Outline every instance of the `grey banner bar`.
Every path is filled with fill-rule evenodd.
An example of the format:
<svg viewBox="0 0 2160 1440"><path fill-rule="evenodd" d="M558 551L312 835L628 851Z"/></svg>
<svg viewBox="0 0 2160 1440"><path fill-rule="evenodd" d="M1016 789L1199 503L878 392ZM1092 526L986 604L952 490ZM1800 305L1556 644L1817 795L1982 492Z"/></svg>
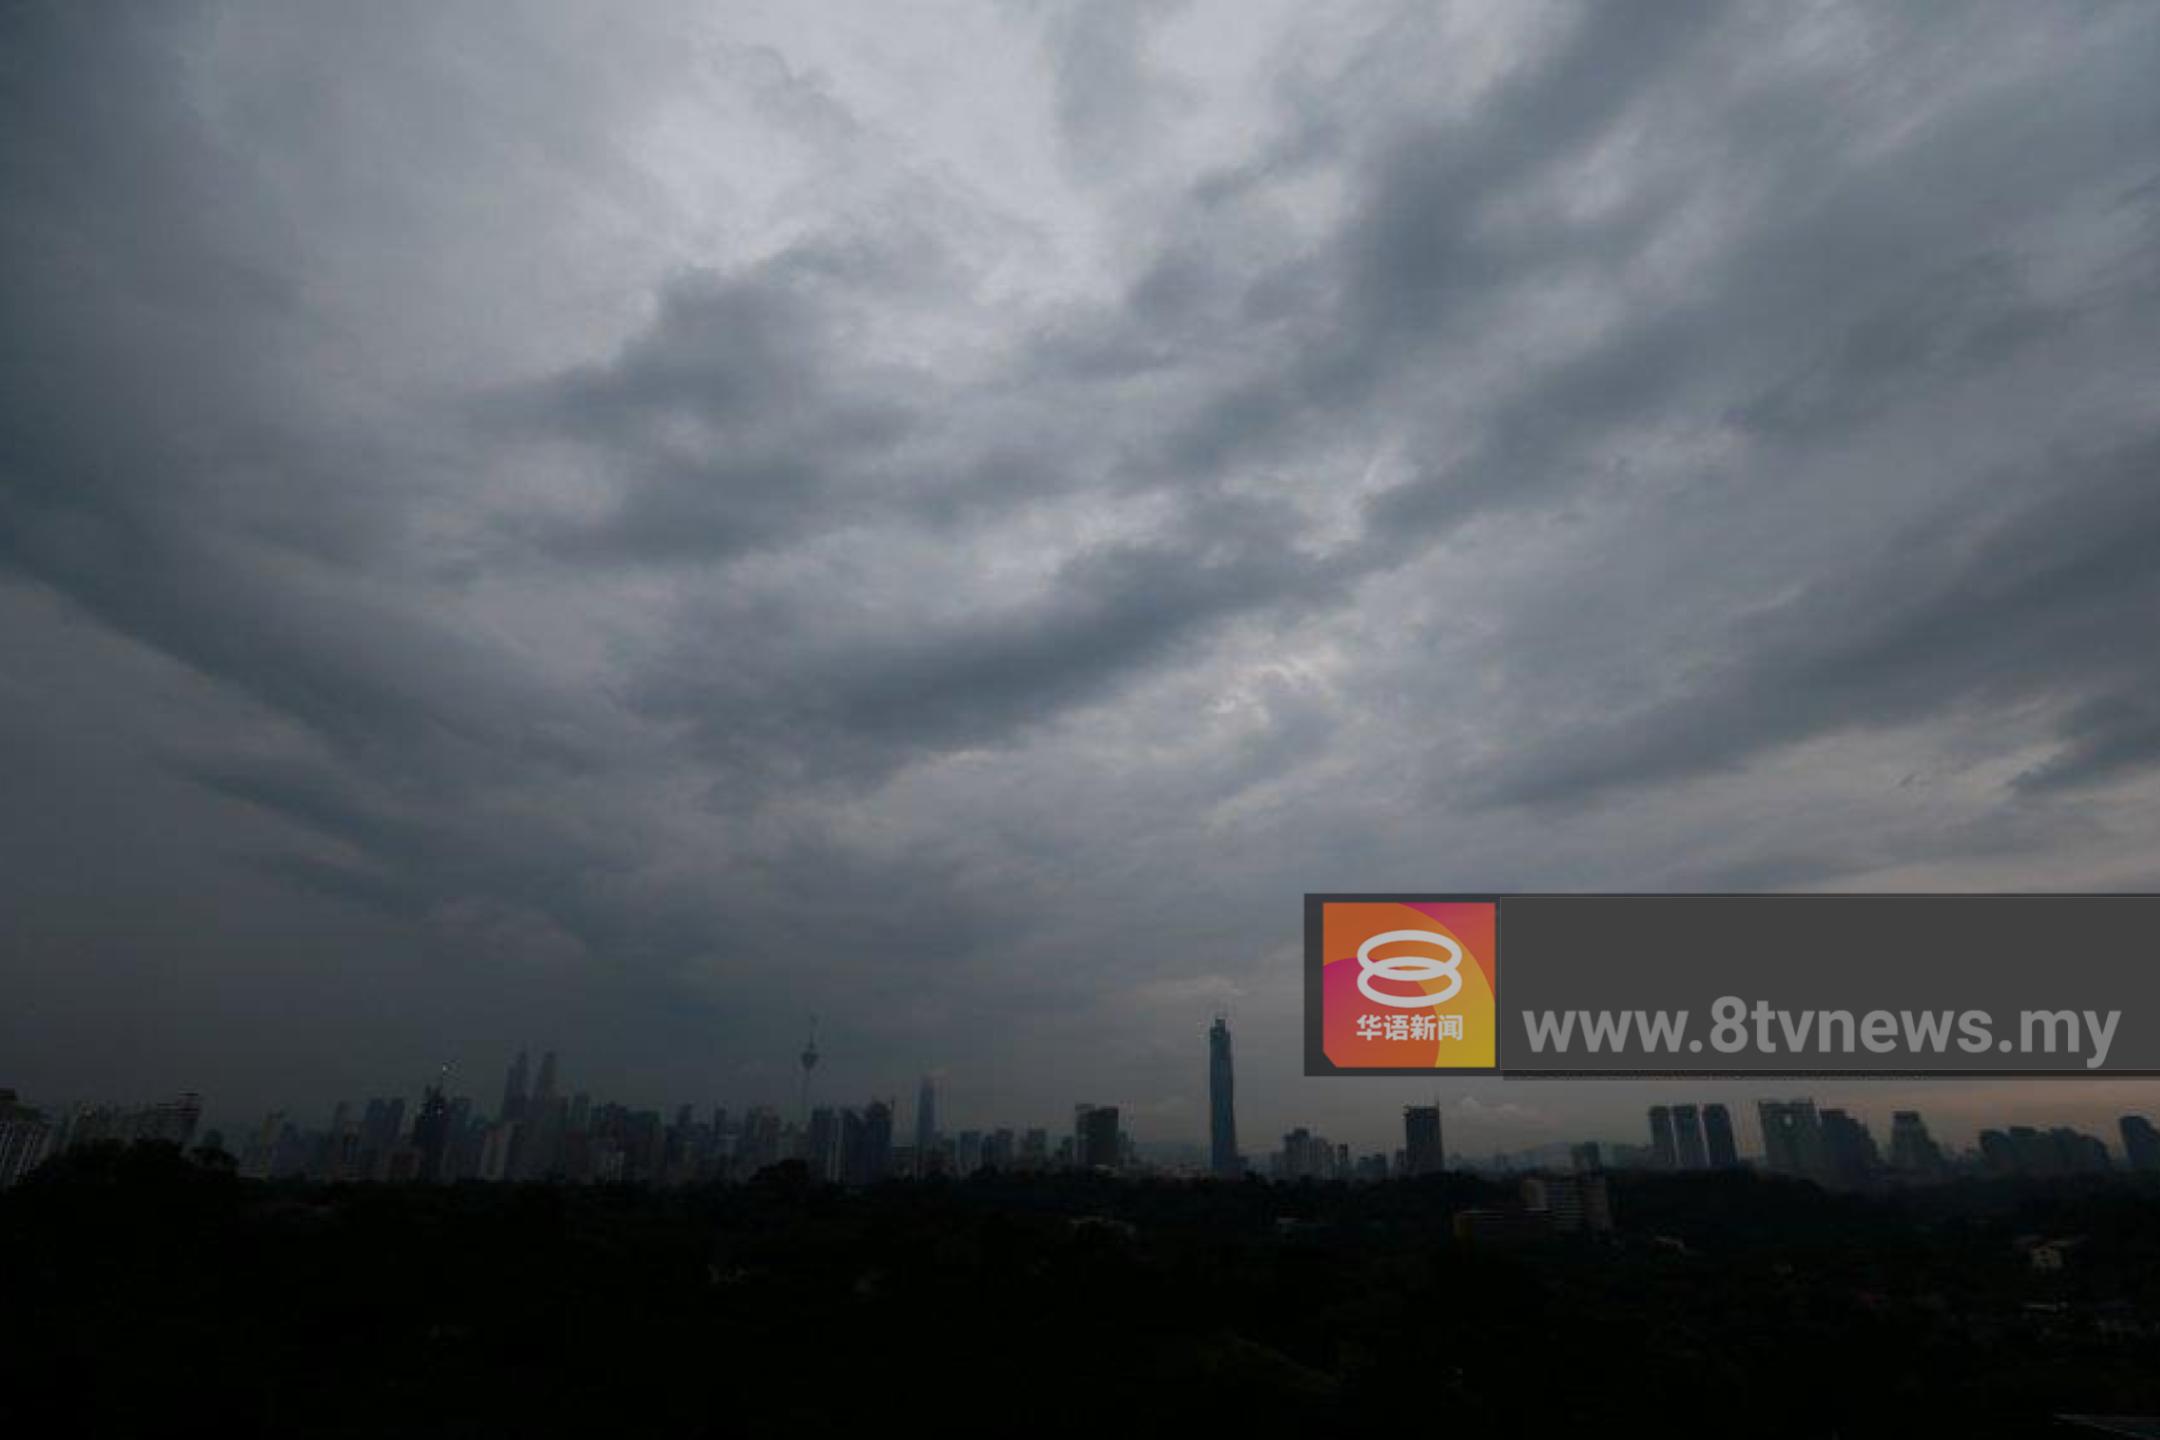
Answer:
<svg viewBox="0 0 2160 1440"><path fill-rule="evenodd" d="M1500 1066L1508 1073L1744 1072L1749 1073L2160 1073L2160 896L1505 896L1502 901ZM1620 1049L1589 1050L1579 1031L1563 1051L1551 1021L1542 1048L1533 1044L1530 1016L1596 1012L1689 1012L1686 1039L1677 1047L1647 1044L1640 1022L1628 1028ZM1910 1030L1910 1016L1953 1017L1940 1050ZM1712 1006L1725 997L1744 1003L1743 1023L1718 1032ZM1986 1016L1984 1043L1968 1015ZM2077 1019L2076 1049L2072 1043L2065 1011Z"/></svg>
<svg viewBox="0 0 2160 1440"><path fill-rule="evenodd" d="M1604 896L1499 896L1496 970L1499 1070L1509 1075L2160 1075L2160 895L1818 895ZM1433 896L1313 896L1309 900L1436 900Z"/></svg>

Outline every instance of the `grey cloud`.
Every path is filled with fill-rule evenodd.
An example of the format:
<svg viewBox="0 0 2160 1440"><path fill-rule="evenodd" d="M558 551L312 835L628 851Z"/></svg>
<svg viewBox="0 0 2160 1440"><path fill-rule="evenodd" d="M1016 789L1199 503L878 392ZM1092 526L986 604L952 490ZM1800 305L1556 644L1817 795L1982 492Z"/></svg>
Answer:
<svg viewBox="0 0 2160 1440"><path fill-rule="evenodd" d="M2136 8L2092 6L2077 27L2031 12L1600 4L1466 35L1426 7L1288 16L1249 74L1191 53L1204 11L1017 8L964 37L829 35L737 15L536 5L507 18L425 10L23 6L0 20L0 616L10 628L6 767L38 804L6 820L7 982L36 1003L0 1017L21 1087L89 1087L35 1013L137 1034L130 1084L201 1083L260 1100L305 1056L264 1014L320 1041L323 1093L550 1036L610 1083L673 1101L738 1082L812 1009L831 1027L835 1085L871 1090L938 1064L1026 1119L1121 1085L1173 1115L1198 1082L1184 1013L1232 995L1255 1042L1294 1033L1294 895L1303 888L1852 884L1915 872L2120 884L2160 855L2144 802L2160 759L2153 366L2157 26ZM1308 1092L1256 1042L1250 1089L1260 1115L1366 1136L1371 1101ZM206 1039L162 1033L148 973L192 977ZM970 109L969 77L1047 88L1041 113ZM1856 755L1914 783L1857 783L1837 765Z"/></svg>
<svg viewBox="0 0 2160 1440"><path fill-rule="evenodd" d="M2094 779L2160 758L2144 737L2149 713L2135 700L2154 685L2155 663L2133 637L2160 609L2160 577L2150 560L2160 547L2160 437L2104 456L2054 455L2050 477L2002 477L2008 493L2044 497L1970 516L1970 498L1872 547L1790 600L1734 626L1731 653L1704 668L1700 680L1618 725L1583 728L1498 781L1493 798L1529 802L1572 801L1605 785L1662 783L1743 762L1761 750L1830 729L1893 725L1971 702L1991 705L2085 696L2065 718L2067 754L2027 776L2028 789Z"/></svg>

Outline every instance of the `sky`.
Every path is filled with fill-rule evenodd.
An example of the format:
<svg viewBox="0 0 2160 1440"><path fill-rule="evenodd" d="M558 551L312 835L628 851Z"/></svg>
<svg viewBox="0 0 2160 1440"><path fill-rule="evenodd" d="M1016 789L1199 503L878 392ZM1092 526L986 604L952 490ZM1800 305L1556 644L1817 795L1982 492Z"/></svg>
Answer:
<svg viewBox="0 0 2160 1440"><path fill-rule="evenodd" d="M1141 1140L1203 1134L1208 1020L1231 1016L1246 1150L1302 1123L1361 1149L1399 1141L1399 1106L1438 1095L1458 1150L1641 1136L1647 1103L1807 1092L1872 1118L1914 1103L1954 1142L2002 1119L2103 1127L2160 1101L2155 1081L1662 1083L1301 1079L1301 897L1307 891L2160 890L2160 9L2144 4L1047 4L51 4L0 6L0 1083L49 1106L196 1091L229 1128L277 1106L317 1124L337 1099L413 1092L444 1063L487 1106L517 1048L557 1049L567 1086L643 1105L793 1103L796 1052L818 1016L820 1099L901 1098L934 1071L946 1126L1061 1124L1075 1101L1118 1104Z"/></svg>

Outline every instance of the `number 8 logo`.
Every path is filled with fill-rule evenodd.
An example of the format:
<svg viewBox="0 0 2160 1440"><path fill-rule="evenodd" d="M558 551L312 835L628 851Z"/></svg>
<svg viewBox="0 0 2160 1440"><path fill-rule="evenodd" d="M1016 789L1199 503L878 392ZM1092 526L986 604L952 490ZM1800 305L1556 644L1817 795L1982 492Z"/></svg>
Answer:
<svg viewBox="0 0 2160 1440"><path fill-rule="evenodd" d="M1465 956L1461 945L1450 937L1426 930L1395 930L1372 936L1360 945L1356 957L1361 968L1357 987L1370 1001L1396 1008L1423 1008L1442 1004L1459 993L1462 985L1460 966ZM1374 960L1370 954L1376 947L1395 942L1415 942L1440 948L1449 953L1447 960L1418 956L1397 956ZM1373 988L1375 978L1403 982L1421 982L1446 976L1448 985L1439 991L1408 996L1386 993Z"/></svg>

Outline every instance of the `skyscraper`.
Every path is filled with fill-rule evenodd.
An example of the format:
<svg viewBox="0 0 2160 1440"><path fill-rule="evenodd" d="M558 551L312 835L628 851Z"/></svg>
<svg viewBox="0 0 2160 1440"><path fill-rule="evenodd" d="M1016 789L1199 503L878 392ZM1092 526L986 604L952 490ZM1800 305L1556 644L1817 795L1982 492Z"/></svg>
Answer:
<svg viewBox="0 0 2160 1440"><path fill-rule="evenodd" d="M1699 1107L1693 1104L1683 1104L1672 1107L1671 1114L1677 1167L1689 1171L1705 1169L1707 1164Z"/></svg>
<svg viewBox="0 0 2160 1440"><path fill-rule="evenodd" d="M1916 1177L1932 1177L1940 1175L1946 1167L1939 1147L1930 1135L1919 1112L1907 1110L1893 1112L1890 1154L1890 1165L1893 1170Z"/></svg>
<svg viewBox="0 0 2160 1440"><path fill-rule="evenodd" d="M1648 1114L1651 1139L1652 1161L1655 1168L1666 1170L1674 1169L1677 1161L1671 1108L1663 1105L1650 1107Z"/></svg>
<svg viewBox="0 0 2160 1440"><path fill-rule="evenodd" d="M2127 1167L2134 1171L2145 1172L2160 1171L2160 1133L2146 1116L2127 1115L2120 1118L2119 1126Z"/></svg>
<svg viewBox="0 0 2160 1440"><path fill-rule="evenodd" d="M441 1083L426 1086L422 1104L414 1122L412 1142L417 1153L417 1176L423 1183L437 1183L445 1179L444 1162L450 1139L449 1108Z"/></svg>
<svg viewBox="0 0 2160 1440"><path fill-rule="evenodd" d="M816 1041L816 1018L813 1014L811 1018L809 1035L804 1048L799 1055L801 1074L801 1094L798 1116L807 1126L810 1114L809 1099L811 1077L819 1059Z"/></svg>
<svg viewBox="0 0 2160 1440"><path fill-rule="evenodd" d="M828 1107L819 1107L811 1112L806 1134L805 1159L812 1176L820 1181L837 1179L840 1144L840 1123L836 1112Z"/></svg>
<svg viewBox="0 0 2160 1440"><path fill-rule="evenodd" d="M1075 1143L1075 1163L1080 1169L1118 1168L1120 1161L1119 1128L1119 1107L1082 1104L1076 1107Z"/></svg>
<svg viewBox="0 0 2160 1440"><path fill-rule="evenodd" d="M1442 1173L1445 1168L1440 1108L1436 1105L1404 1107L1405 1138L1405 1172L1412 1177Z"/></svg>
<svg viewBox="0 0 2160 1440"><path fill-rule="evenodd" d="M1231 1040L1226 1017L1217 1015L1209 1032L1210 1164L1211 1172L1220 1178L1235 1178L1241 1174L1242 1167L1238 1151L1234 1107L1234 1082Z"/></svg>
<svg viewBox="0 0 2160 1440"><path fill-rule="evenodd" d="M544 1107L555 1098L556 1086L556 1054L551 1050L543 1055L533 1095L534 1103Z"/></svg>
<svg viewBox="0 0 2160 1440"><path fill-rule="evenodd" d="M844 1178L851 1184L870 1184L884 1179L890 1174L892 1162L892 1106L885 1101L873 1101L861 1111L845 1110L841 1117L841 1162Z"/></svg>
<svg viewBox="0 0 2160 1440"><path fill-rule="evenodd" d="M1880 1157L1875 1142L1863 1123L1840 1109L1826 1107L1818 1116L1824 1162L1816 1177L1836 1188L1855 1188L1867 1182L1881 1166Z"/></svg>
<svg viewBox="0 0 2160 1440"><path fill-rule="evenodd" d="M1824 1169L1824 1150L1820 1123L1812 1099L1758 1102L1758 1113L1764 1137L1766 1165L1774 1173L1796 1176L1820 1177Z"/></svg>
<svg viewBox="0 0 2160 1440"><path fill-rule="evenodd" d="M915 1152L918 1171L924 1174L934 1173L939 1149L935 1085L931 1076L925 1075L920 1084L915 1121Z"/></svg>
<svg viewBox="0 0 2160 1440"><path fill-rule="evenodd" d="M1712 1169L1731 1170L1739 1167L1739 1159L1730 1117L1727 1107L1720 1103L1711 1103L1703 1106L1702 1117L1708 1163Z"/></svg>
<svg viewBox="0 0 2160 1440"><path fill-rule="evenodd" d="M521 1049L507 1073L501 1110L498 1118L507 1121L515 1120L521 1117L527 1098L528 1074L528 1054Z"/></svg>

